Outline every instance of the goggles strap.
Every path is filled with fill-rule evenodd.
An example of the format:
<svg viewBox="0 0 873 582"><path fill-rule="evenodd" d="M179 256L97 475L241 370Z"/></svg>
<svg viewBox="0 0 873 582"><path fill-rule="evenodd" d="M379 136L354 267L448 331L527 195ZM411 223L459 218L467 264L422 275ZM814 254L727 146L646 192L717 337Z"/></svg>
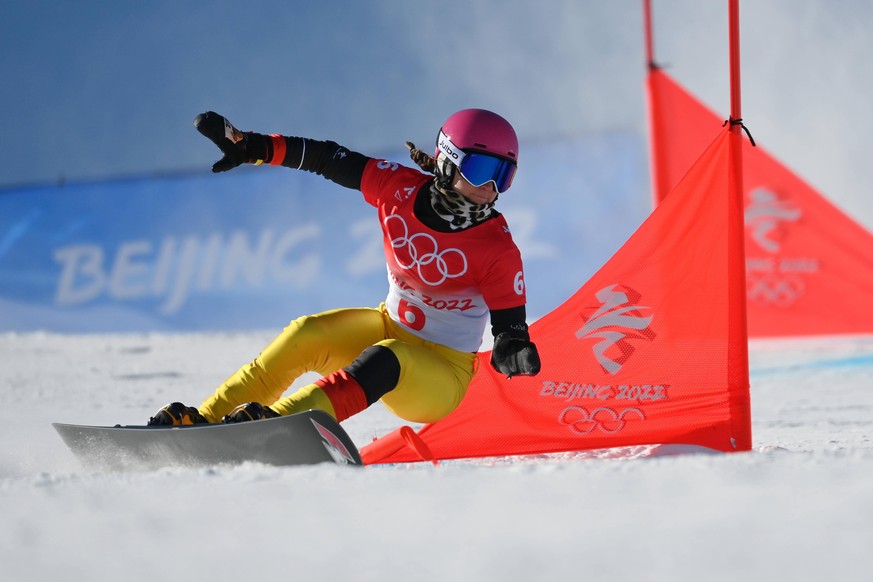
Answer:
<svg viewBox="0 0 873 582"><path fill-rule="evenodd" d="M455 165L459 167L466 155L464 151L453 143L447 135L441 130L440 131L437 142L437 146L439 151L446 155L449 160Z"/></svg>

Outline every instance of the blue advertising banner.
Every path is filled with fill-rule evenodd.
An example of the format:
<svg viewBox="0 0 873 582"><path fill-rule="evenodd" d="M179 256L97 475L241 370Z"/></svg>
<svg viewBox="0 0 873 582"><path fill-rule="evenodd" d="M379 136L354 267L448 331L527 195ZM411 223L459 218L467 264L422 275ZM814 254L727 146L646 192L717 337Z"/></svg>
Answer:
<svg viewBox="0 0 873 582"><path fill-rule="evenodd" d="M227 173L109 181L33 188L0 192L0 331L134 331L280 328L297 316L343 306L376 306L388 290L377 215L357 191L346 189L312 174L274 167L245 167ZM577 140L529 147L512 190L502 195L497 207L506 214L525 259L532 317L544 314L572 294L629 235L645 217L648 198L642 145L635 139L618 135L597 140Z"/></svg>

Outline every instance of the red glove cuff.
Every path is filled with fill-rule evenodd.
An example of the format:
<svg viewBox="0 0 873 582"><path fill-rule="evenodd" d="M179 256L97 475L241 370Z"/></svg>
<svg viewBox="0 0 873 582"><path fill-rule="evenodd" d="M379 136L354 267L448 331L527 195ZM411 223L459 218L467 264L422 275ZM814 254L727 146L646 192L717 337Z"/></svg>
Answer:
<svg viewBox="0 0 873 582"><path fill-rule="evenodd" d="M282 165L286 155L286 142L284 136L277 134L270 134L270 138L272 143L273 154L272 157L268 163L271 165Z"/></svg>

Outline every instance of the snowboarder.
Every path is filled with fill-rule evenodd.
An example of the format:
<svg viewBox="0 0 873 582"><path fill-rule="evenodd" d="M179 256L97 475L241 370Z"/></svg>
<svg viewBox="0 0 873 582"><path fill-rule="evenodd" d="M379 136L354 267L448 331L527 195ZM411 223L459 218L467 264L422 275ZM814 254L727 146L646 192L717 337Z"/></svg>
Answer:
<svg viewBox="0 0 873 582"><path fill-rule="evenodd" d="M424 172L385 160L371 158L329 141L239 131L224 117L211 111L195 117L197 130L216 144L225 155L211 167L214 173L230 170L244 163L278 165L316 173L343 186L362 191L365 201L377 208L387 265L389 290L386 300L376 308L342 308L299 318L291 322L253 361L239 369L196 409L177 402L167 405L148 421L151 426L246 421L291 414L313 408L326 411L340 422L380 400L393 414L412 422L433 422L451 413L460 403L476 371L476 357L489 315L494 338L491 365L505 376L538 374L541 365L536 347L530 340L526 320L526 294L521 255L512 239L505 219L494 207L496 199L510 187L517 168L518 142L514 129L503 117L484 109L465 109L452 114L439 130L434 157L407 142L411 157ZM324 376L283 398L283 393L301 375L312 370Z"/></svg>

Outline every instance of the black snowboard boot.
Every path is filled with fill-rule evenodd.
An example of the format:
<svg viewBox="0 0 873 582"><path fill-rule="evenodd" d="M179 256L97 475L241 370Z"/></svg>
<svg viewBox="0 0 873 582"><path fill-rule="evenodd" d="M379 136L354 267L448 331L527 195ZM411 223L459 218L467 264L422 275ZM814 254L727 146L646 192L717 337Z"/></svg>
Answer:
<svg viewBox="0 0 873 582"><path fill-rule="evenodd" d="M197 408L187 406L180 402L173 402L160 409L154 416L150 418L147 424L150 426L178 426L209 423L207 419L201 415Z"/></svg>
<svg viewBox="0 0 873 582"><path fill-rule="evenodd" d="M251 402L239 405L229 412L222 420L223 423L234 423L278 417L280 415L268 407L266 407L257 402Z"/></svg>

